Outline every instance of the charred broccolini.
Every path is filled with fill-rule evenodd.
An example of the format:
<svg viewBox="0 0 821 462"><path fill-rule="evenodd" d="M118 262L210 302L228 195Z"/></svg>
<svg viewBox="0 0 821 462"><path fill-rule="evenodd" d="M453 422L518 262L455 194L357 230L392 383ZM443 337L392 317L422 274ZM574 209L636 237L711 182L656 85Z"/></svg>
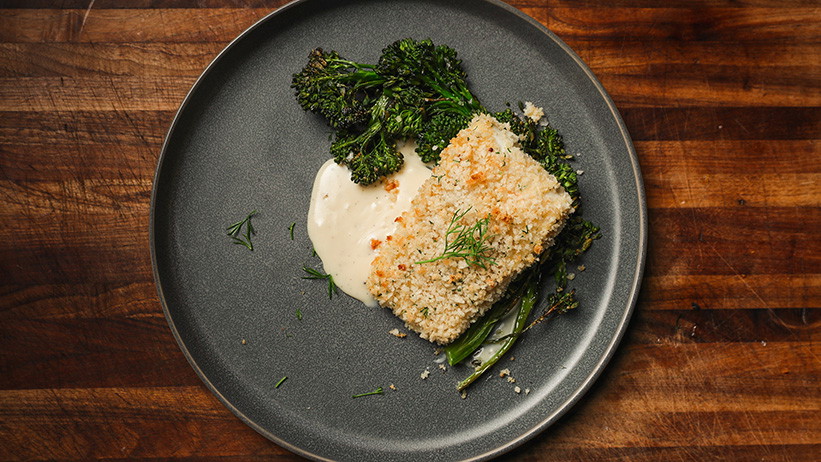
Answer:
<svg viewBox="0 0 821 462"><path fill-rule="evenodd" d="M383 176L399 170L403 163L402 155L397 151L396 142L402 139L417 139L419 156L426 162L437 161L441 151L455 134L467 125L474 113L485 111L468 87L465 73L454 49L442 45L436 46L429 40L402 39L386 47L376 64L364 64L344 59L335 51L327 52L319 48L310 53L308 62L301 72L294 75L292 81L297 100L304 109L324 116L337 132L330 150L336 162L350 166L353 182L368 185Z"/></svg>
<svg viewBox="0 0 821 462"><path fill-rule="evenodd" d="M330 150L336 163L347 165L351 171L351 179L358 184L369 184L401 168L404 159L397 149L398 140L411 139L416 140L418 156L425 162L437 162L441 152L476 113L489 113L469 89L465 72L455 50L445 45L435 45L429 40L401 39L384 48L376 64L359 63L343 58L335 51L313 50L305 67L291 79L298 103L305 109L323 116L336 131ZM509 287L505 297L445 350L450 364L460 363L486 342L504 342L499 352L476 368L457 388L463 390L501 357L524 331L553 315L575 308L578 304L573 290L567 290L567 264L586 251L594 240L600 237L599 228L577 214L569 219L553 246L542 255L540 265L534 266ZM577 211L580 204L577 174L568 162L572 157L565 152L563 141L557 130L520 115L509 108L491 115L501 122L508 123L515 134L519 135L522 148L556 178L569 194ZM539 287L546 282L542 274L552 276L556 286L546 296L546 310L531 323L526 322L539 297ZM489 339L501 319L514 309L516 318L513 332L501 338Z"/></svg>

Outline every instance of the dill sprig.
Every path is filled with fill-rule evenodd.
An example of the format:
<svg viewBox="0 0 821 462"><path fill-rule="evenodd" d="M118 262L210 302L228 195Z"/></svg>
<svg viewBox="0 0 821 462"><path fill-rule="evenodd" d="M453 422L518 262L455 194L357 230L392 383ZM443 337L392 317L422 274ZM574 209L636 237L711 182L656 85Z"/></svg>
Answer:
<svg viewBox="0 0 821 462"><path fill-rule="evenodd" d="M252 251L253 251L253 245L250 237L256 233L251 222L252 217L258 213L254 210L248 214L245 219L232 224L226 228L226 234L232 238L234 244L242 245ZM241 234L242 228L245 227L245 233Z"/></svg>
<svg viewBox="0 0 821 462"><path fill-rule="evenodd" d="M356 394L351 397L355 398L358 398L366 396L381 394L383 394L384 391L382 387L379 387L373 391L359 394Z"/></svg>
<svg viewBox="0 0 821 462"><path fill-rule="evenodd" d="M439 256L426 260L414 262L418 264L428 263L448 258L462 258L469 264L485 269L487 264L495 264L495 259L487 255L492 249L488 241L492 236L488 234L490 218L486 217L469 226L459 223L471 209L471 207L462 212L457 209L454 213L445 235L445 244L443 253Z"/></svg>
<svg viewBox="0 0 821 462"><path fill-rule="evenodd" d="M324 273L316 269L305 266L303 266L303 270L309 275L307 276L303 276L302 279L323 279L327 280L328 286L328 293L330 299L336 290L336 285L333 279L332 275Z"/></svg>

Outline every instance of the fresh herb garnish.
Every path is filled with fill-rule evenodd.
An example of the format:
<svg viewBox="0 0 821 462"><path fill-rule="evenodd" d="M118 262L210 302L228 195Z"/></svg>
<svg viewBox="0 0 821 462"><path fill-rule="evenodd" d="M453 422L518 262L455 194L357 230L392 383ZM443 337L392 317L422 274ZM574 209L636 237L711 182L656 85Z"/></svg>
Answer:
<svg viewBox="0 0 821 462"><path fill-rule="evenodd" d="M445 235L445 244L443 253L439 256L426 260L414 262L418 264L428 263L448 258L462 258L470 265L486 268L487 264L495 264L495 259L488 255L492 249L488 242L492 236L488 234L489 216L479 220L474 224L469 226L459 223L471 209L470 207L462 212L457 209L454 213Z"/></svg>
<svg viewBox="0 0 821 462"><path fill-rule="evenodd" d="M292 222L290 226L289 227L290 238L293 242L294 238L294 228L296 224L295 222Z"/></svg>
<svg viewBox="0 0 821 462"><path fill-rule="evenodd" d="M256 233L251 222L252 217L258 213L254 210L249 213L245 219L232 224L226 228L226 234L232 238L234 244L242 245L252 251L253 251L253 245L250 237ZM241 234L243 226L245 226L245 233Z"/></svg>
<svg viewBox="0 0 821 462"><path fill-rule="evenodd" d="M301 321L303 317L301 310L298 307L296 310L296 315L297 319Z"/></svg>
<svg viewBox="0 0 821 462"><path fill-rule="evenodd" d="M275 388L279 388L282 384L288 377L286 376L284 376L276 383Z"/></svg>
<svg viewBox="0 0 821 462"><path fill-rule="evenodd" d="M332 275L324 273L312 268L303 265L303 269L309 276L303 276L302 279L323 279L327 280L328 284L328 290L329 298L332 298L333 294L336 290L336 285L333 279Z"/></svg>
<svg viewBox="0 0 821 462"><path fill-rule="evenodd" d="M358 394L353 395L352 397L354 398L358 398L366 396L381 394L383 394L384 391L382 387L378 387L376 390L369 392Z"/></svg>

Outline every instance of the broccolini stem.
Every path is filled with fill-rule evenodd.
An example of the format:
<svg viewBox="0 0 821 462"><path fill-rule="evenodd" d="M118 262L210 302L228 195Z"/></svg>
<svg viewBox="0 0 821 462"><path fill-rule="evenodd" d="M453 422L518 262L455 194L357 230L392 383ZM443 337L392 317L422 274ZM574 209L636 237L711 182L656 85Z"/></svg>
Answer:
<svg viewBox="0 0 821 462"><path fill-rule="evenodd" d="M453 366L462 361L479 348L484 341L493 331L499 321L511 310L518 306L521 301L525 285L523 282L517 289L509 289L510 296L504 298L496 303L488 314L482 317L476 322L462 335L455 341L445 347L445 352L449 365ZM533 272L531 271L527 278L533 277Z"/></svg>
<svg viewBox="0 0 821 462"><path fill-rule="evenodd" d="M445 88L432 79L426 79L428 85L439 93L443 98L433 103L432 106L435 109L458 112L467 117L477 112L487 112L484 108L467 88L460 86L454 89Z"/></svg>
<svg viewBox="0 0 821 462"><path fill-rule="evenodd" d="M460 391L464 390L504 356L513 345L517 339L518 335L524 328L530 313L536 304L538 297L538 289L539 285L538 278L531 278L527 281L525 291L522 297L517 316L515 322L512 336L506 339L498 351L485 362L476 368L473 373L457 385L457 390Z"/></svg>
<svg viewBox="0 0 821 462"><path fill-rule="evenodd" d="M346 59L340 58L334 59L327 59L327 62L332 63L338 63L346 65L355 68L359 70L372 70L376 67L374 65L365 63L360 63Z"/></svg>

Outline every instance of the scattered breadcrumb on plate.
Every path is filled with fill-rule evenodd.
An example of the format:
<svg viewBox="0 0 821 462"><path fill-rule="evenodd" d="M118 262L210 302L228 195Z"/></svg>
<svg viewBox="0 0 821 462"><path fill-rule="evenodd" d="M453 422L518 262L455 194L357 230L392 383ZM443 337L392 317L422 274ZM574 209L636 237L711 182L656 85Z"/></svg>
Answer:
<svg viewBox="0 0 821 462"><path fill-rule="evenodd" d="M542 108L535 105L532 102L528 101L524 104L523 110L523 114L534 122L539 122L544 116L544 111Z"/></svg>
<svg viewBox="0 0 821 462"><path fill-rule="evenodd" d="M399 331L398 327L393 329L388 332L388 333L396 337L400 338L404 338L408 335L406 333Z"/></svg>

